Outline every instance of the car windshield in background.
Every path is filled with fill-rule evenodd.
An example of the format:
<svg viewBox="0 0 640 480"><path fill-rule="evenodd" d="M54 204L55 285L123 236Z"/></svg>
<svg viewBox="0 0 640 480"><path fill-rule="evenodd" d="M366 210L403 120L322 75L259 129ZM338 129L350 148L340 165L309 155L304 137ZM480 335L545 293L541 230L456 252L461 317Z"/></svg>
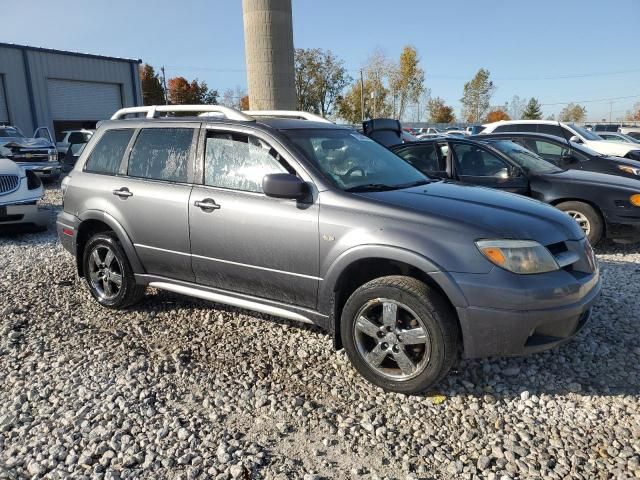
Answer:
<svg viewBox="0 0 640 480"><path fill-rule="evenodd" d="M430 179L399 157L373 140L353 130L341 129L297 129L283 131L299 148L309 160L317 164L323 174L338 187L347 191L370 191L398 189L428 183Z"/></svg>
<svg viewBox="0 0 640 480"><path fill-rule="evenodd" d="M24 138L24 134L23 136L17 129L13 128L0 128L0 138Z"/></svg>
<svg viewBox="0 0 640 480"><path fill-rule="evenodd" d="M580 135L587 140L594 141L598 141L603 139L596 134L590 131L578 126L574 124L568 124L568 126L572 128L574 130Z"/></svg>
<svg viewBox="0 0 640 480"><path fill-rule="evenodd" d="M506 155L515 162L527 173L541 174L548 173L558 173L564 170L543 159L529 150L509 140L498 140L489 142L492 147Z"/></svg>
<svg viewBox="0 0 640 480"><path fill-rule="evenodd" d="M570 142L571 147L577 150L590 156L600 157L607 156L607 155L602 154L591 149L582 144L579 144L574 142Z"/></svg>

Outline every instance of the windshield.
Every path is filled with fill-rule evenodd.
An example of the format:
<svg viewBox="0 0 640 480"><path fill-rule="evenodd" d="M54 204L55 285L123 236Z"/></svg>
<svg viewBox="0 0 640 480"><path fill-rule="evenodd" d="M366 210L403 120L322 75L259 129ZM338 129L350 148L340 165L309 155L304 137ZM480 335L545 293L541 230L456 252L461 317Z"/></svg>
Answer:
<svg viewBox="0 0 640 480"><path fill-rule="evenodd" d="M325 176L338 188L349 191L385 190L403 188L428 182L429 178L387 149L369 138L353 130L341 129L295 129L282 132L293 141L305 155L308 160L316 164Z"/></svg>
<svg viewBox="0 0 640 480"><path fill-rule="evenodd" d="M587 140L594 141L598 141L603 139L596 134L574 124L569 124L567 125L585 139Z"/></svg>
<svg viewBox="0 0 640 480"><path fill-rule="evenodd" d="M591 156L607 156L591 149L582 144L580 144L573 142L569 142L572 148L579 151Z"/></svg>
<svg viewBox="0 0 640 480"><path fill-rule="evenodd" d="M527 173L541 174L550 173L558 173L564 171L546 160L545 160L529 150L511 141L506 140L490 141L489 143L492 147L501 152L507 156L516 163Z"/></svg>
<svg viewBox="0 0 640 480"><path fill-rule="evenodd" d="M0 138L24 138L24 134L23 136L16 128L11 127L8 127L4 128L0 128Z"/></svg>

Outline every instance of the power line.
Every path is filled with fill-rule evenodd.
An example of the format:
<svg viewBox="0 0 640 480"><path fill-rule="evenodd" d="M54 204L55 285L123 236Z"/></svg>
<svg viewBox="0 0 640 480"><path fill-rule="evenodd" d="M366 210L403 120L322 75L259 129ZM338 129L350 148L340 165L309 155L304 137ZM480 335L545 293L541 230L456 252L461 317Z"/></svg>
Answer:
<svg viewBox="0 0 640 480"><path fill-rule="evenodd" d="M640 98L640 95L633 95L629 96L614 97L597 99L583 100L575 100L567 102L543 103L541 103L541 106L550 106L563 105L571 103L588 103L607 102L615 100L618 100L634 98Z"/></svg>

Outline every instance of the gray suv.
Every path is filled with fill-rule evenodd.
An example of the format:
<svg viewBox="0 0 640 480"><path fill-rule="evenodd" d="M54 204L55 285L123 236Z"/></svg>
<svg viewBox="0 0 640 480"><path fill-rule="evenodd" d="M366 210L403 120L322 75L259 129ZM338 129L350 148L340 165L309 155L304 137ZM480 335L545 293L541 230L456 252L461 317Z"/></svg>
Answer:
<svg viewBox="0 0 640 480"><path fill-rule="evenodd" d="M148 286L322 326L333 336L335 348L344 347L355 368L371 382L393 392L414 393L425 390L445 376L460 354L469 357L525 354L551 348L573 337L586 322L600 290L599 272L592 249L578 225L564 213L548 205L521 196L429 178L379 144L349 128L311 120L251 116L219 106L222 117L153 117L165 107L150 107L147 118L114 119L101 124L63 184L64 207L56 222L61 244L74 255L78 270L96 301L108 308L125 308L140 300ZM113 117L118 118L132 112L126 109Z"/></svg>

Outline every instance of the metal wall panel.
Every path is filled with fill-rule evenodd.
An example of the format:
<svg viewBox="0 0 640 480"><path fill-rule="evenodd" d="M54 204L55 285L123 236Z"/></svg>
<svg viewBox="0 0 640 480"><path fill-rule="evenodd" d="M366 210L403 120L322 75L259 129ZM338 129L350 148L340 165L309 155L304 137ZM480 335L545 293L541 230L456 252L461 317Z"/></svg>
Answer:
<svg viewBox="0 0 640 480"><path fill-rule="evenodd" d="M0 73L3 77L9 120L14 125L20 128L25 134L29 134L33 132L33 121L31 112L22 52L21 49L0 47Z"/></svg>
<svg viewBox="0 0 640 480"><path fill-rule="evenodd" d="M3 76L4 75L0 74L0 122L9 122L9 118L5 92Z"/></svg>
<svg viewBox="0 0 640 480"><path fill-rule="evenodd" d="M72 120L95 121L109 118L114 112L122 107L121 85L113 83L87 82L72 80L48 79L48 93L51 119L56 120Z"/></svg>

